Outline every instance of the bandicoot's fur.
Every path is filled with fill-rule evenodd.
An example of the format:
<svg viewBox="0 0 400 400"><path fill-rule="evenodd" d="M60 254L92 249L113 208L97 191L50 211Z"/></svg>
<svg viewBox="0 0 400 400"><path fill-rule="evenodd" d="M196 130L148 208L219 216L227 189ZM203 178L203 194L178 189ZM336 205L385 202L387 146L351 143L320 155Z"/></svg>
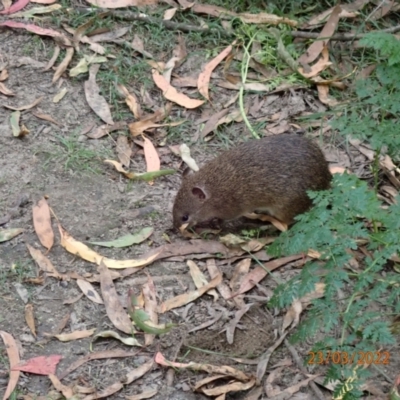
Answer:
<svg viewBox="0 0 400 400"><path fill-rule="evenodd" d="M306 211L312 204L306 192L308 190L324 190L330 187L331 176L327 162L320 148L314 143L304 137L293 134L283 134L263 138L259 140L251 140L222 153L217 157L209 162L197 172L189 172L185 171L180 189L177 194L173 209L173 218L174 226L178 228L184 224L191 226L217 218L224 220L234 219L257 210L267 212L272 216L284 223L288 224L292 223L295 216Z"/></svg>

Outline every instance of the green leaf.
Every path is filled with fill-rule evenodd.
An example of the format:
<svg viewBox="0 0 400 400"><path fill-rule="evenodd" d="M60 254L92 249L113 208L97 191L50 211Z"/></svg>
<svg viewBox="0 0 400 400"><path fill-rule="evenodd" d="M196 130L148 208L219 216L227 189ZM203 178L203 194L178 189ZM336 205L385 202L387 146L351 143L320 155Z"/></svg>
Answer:
<svg viewBox="0 0 400 400"><path fill-rule="evenodd" d="M112 241L96 242L88 242L91 244L97 245L105 247L112 247L119 248L126 247L130 246L134 244L138 244L144 241L151 236L154 231L154 227L146 227L137 233L123 236L119 238Z"/></svg>

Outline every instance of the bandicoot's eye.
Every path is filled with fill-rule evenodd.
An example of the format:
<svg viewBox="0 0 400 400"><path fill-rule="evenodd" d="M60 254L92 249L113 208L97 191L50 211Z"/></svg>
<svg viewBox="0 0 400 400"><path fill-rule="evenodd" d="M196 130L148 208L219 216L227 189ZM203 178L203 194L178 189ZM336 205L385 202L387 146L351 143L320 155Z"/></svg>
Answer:
<svg viewBox="0 0 400 400"><path fill-rule="evenodd" d="M184 214L182 217L182 222L187 222L189 218L188 214Z"/></svg>

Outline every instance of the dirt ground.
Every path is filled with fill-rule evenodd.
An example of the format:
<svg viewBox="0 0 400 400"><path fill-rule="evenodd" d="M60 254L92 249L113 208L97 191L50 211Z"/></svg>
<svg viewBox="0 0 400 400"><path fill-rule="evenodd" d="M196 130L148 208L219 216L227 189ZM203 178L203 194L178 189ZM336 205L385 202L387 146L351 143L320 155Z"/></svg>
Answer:
<svg viewBox="0 0 400 400"><path fill-rule="evenodd" d="M106 158L115 158L115 138L107 136L100 139L89 139L82 133L90 124L101 124L86 102L82 81L64 78L61 85L69 91L59 104L51 101L60 88L51 82L54 71L41 72L49 57L46 51L30 51L32 35L4 29L0 34L0 63L6 63L10 76L6 84L17 93L17 97L1 98L1 104L24 105L44 96L35 110L52 116L60 126L38 119L30 110L22 111L22 122L31 132L22 139L13 137L9 122L11 110L0 108L0 217L12 211L12 218L3 228L24 228L24 233L10 241L0 244L0 327L13 335L19 344L22 360L41 355L59 354L63 356L57 370L59 375L78 359L93 351L122 349L131 351L134 356L91 361L74 370L62 380L67 385L87 383L99 392L151 358L159 350L169 360L233 366L250 374L255 374L256 363L249 361L260 356L274 343L284 314L271 315L264 305L275 286L274 280L267 278L251 292L248 301L255 303L240 322L232 345L227 343L226 330L235 313L234 304L221 298L214 304L211 296L206 295L185 307L179 308L160 316L161 322L173 322L177 325L170 333L157 337L153 345L146 348L129 348L112 339L101 339L94 341L90 338L63 343L55 339L46 339L46 333L52 332L66 315L71 315L65 331L81 330L95 328L97 332L113 328L102 305L96 304L84 296L70 304L64 302L75 299L81 292L74 280L62 281L47 277L43 285L26 284L25 278L37 276L38 270L25 245L41 248L32 224L32 205L44 195L64 228L76 239L83 242L113 239L147 226L154 226L154 234L144 243L128 248L97 250L106 256L118 259L134 258L167 243L166 235L172 243L187 241L172 230L171 209L180 180L179 174L157 178L153 186L143 182L131 182L102 162ZM137 295L149 275L153 278L160 301L195 288L184 260L177 261L165 260L157 261L136 274L115 282L118 293L125 304L128 290L132 288ZM183 372L155 365L149 373L108 398L121 399L151 388L159 389L153 399L201 399L207 397L193 392L192 384L205 375L201 372ZM57 240L48 256L60 273L75 271L82 275L96 272L96 266L68 253L60 246L56 222L54 223ZM221 148L233 144L243 129L243 123L231 126L229 139L225 143L217 138L208 144L195 144L191 147L194 158L200 163L210 158ZM47 377L23 373L19 379L18 394L47 395L52 387ZM265 114L272 114L274 110L295 103L298 109L308 109L310 101L316 103L309 92L303 91L297 97L292 93L280 93L273 104L265 104ZM26 289L35 314L37 337L33 336L26 324L24 313L25 305L18 293L18 284ZM285 388L305 378L294 363L284 369L275 385ZM350 167L349 153L327 141L324 146L331 162ZM8 379L6 350L0 347L0 393L5 390ZM281 346L273 353L269 364L271 368L292 357L287 346ZM282 282L298 272L292 262L272 273ZM138 146L132 160L131 170L145 171L144 157ZM162 155L163 168L180 168L180 160L170 152ZM199 127L189 122L186 139L167 142L173 145L195 137ZM189 333L191 329L214 318L216 313L222 313L222 317L210 327ZM301 359L305 359L311 343L301 343L294 346ZM317 398L309 388L304 387L297 398ZM354 153L352 167L358 168L365 161L358 153ZM232 265L220 265L226 280L232 275ZM192 122L200 117L199 111L183 112ZM227 395L227 399L245 399L245 392ZM198 260L198 266L206 272L205 260ZM309 368L310 373L323 372L324 368ZM24 196L29 200L15 207ZM394 369L385 372L394 379ZM332 395L325 390L325 399ZM138 217L137 210L145 210ZM232 356L243 361L234 361Z"/></svg>

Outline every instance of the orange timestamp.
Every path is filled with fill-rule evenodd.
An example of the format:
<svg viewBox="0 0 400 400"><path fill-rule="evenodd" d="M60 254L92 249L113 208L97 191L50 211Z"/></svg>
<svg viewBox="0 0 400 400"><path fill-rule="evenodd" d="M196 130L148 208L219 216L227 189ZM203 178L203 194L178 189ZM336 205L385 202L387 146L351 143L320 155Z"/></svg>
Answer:
<svg viewBox="0 0 400 400"><path fill-rule="evenodd" d="M367 352L357 351L359 352L333 351L334 352L328 351L325 353L321 351L316 352L308 352L309 357L308 364L329 364L329 363L345 365L355 363L359 365L369 365L373 364L378 365L388 365L390 358L390 352L386 351Z"/></svg>

